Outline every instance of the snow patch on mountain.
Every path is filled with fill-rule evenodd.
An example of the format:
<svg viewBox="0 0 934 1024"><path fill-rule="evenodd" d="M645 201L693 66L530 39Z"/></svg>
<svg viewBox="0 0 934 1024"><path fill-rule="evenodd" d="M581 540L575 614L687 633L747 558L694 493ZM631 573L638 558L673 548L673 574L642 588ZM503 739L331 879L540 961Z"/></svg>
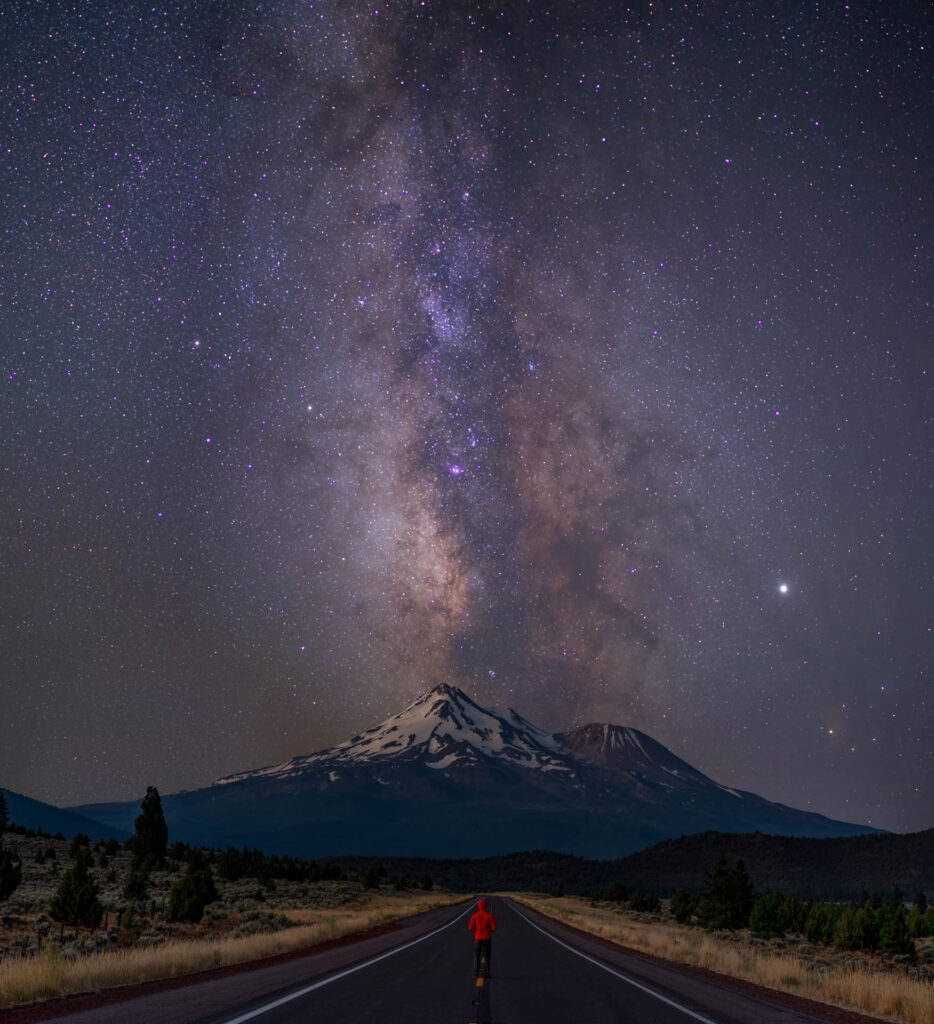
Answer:
<svg viewBox="0 0 934 1024"><path fill-rule="evenodd" d="M428 767L438 769L475 763L478 756L526 768L574 774L574 765L552 735L528 722L511 708L501 711L482 708L456 687L440 684L417 699L401 712L375 727L331 748L294 758L282 764L226 776L214 784L219 785L263 777L288 778L326 767L334 771L333 766L374 766L391 762L421 762Z"/></svg>

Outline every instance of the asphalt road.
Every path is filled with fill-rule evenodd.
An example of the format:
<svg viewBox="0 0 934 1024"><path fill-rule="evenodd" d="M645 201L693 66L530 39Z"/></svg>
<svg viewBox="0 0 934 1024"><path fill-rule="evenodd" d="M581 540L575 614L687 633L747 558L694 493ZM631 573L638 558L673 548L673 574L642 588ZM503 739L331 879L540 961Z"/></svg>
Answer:
<svg viewBox="0 0 934 1024"><path fill-rule="evenodd" d="M819 1018L775 1005L677 969L630 954L567 929L505 899L489 900L499 926L493 940L492 977L478 987L472 972L473 939L465 926L475 903L431 911L390 934L291 961L58 1018L62 1024L363 1024L694 1024L814 1024Z"/></svg>

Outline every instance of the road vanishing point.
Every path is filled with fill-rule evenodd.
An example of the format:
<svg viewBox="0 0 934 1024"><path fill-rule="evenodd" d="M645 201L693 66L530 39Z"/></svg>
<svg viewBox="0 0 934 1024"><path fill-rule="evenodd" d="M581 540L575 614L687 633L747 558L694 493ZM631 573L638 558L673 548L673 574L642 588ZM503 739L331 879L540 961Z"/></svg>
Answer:
<svg viewBox="0 0 934 1024"><path fill-rule="evenodd" d="M60 1005L53 1018L62 1024L513 1024L814 1024L824 1019L782 1006L579 933L505 897L488 900L499 925L493 939L489 980L473 978L473 938L466 927L476 901L437 909L406 920L388 932L302 956L61 1016Z"/></svg>

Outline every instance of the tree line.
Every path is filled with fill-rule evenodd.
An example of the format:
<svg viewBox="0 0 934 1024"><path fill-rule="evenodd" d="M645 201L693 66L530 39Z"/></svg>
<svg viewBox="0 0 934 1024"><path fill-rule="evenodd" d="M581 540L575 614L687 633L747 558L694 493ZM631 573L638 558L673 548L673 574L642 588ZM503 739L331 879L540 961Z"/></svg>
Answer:
<svg viewBox="0 0 934 1024"><path fill-rule="evenodd" d="M669 913L681 924L694 923L710 931L748 929L754 938L767 939L799 935L811 942L850 951L858 950L911 959L916 957L915 939L934 935L934 909L929 908L924 892L915 893L909 913L906 909L903 893L895 886L887 897L864 892L860 898L846 902L800 898L793 894L766 891L758 895L742 859L731 864L722 853L713 868L706 871L704 888L695 894L679 888L670 898ZM595 899L627 904L631 910L657 912L661 902L654 892L629 891L623 883L617 882L601 890L585 894Z"/></svg>

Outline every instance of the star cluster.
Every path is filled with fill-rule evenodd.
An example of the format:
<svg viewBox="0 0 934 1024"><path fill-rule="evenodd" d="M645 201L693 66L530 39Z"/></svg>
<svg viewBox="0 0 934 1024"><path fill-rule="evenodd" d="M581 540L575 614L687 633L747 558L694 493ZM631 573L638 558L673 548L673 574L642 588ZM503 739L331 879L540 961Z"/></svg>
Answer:
<svg viewBox="0 0 934 1024"><path fill-rule="evenodd" d="M334 743L378 721L442 680L555 730L597 719L640 727L719 781L836 817L900 830L930 827L931 796L931 247L931 16L925 5L826 4L760 9L741 4L392 2L13 3L0 16L6 75L0 129L5 219L0 248L3 383L1 564L2 785L57 804L134 797L152 783L167 792Z"/></svg>

